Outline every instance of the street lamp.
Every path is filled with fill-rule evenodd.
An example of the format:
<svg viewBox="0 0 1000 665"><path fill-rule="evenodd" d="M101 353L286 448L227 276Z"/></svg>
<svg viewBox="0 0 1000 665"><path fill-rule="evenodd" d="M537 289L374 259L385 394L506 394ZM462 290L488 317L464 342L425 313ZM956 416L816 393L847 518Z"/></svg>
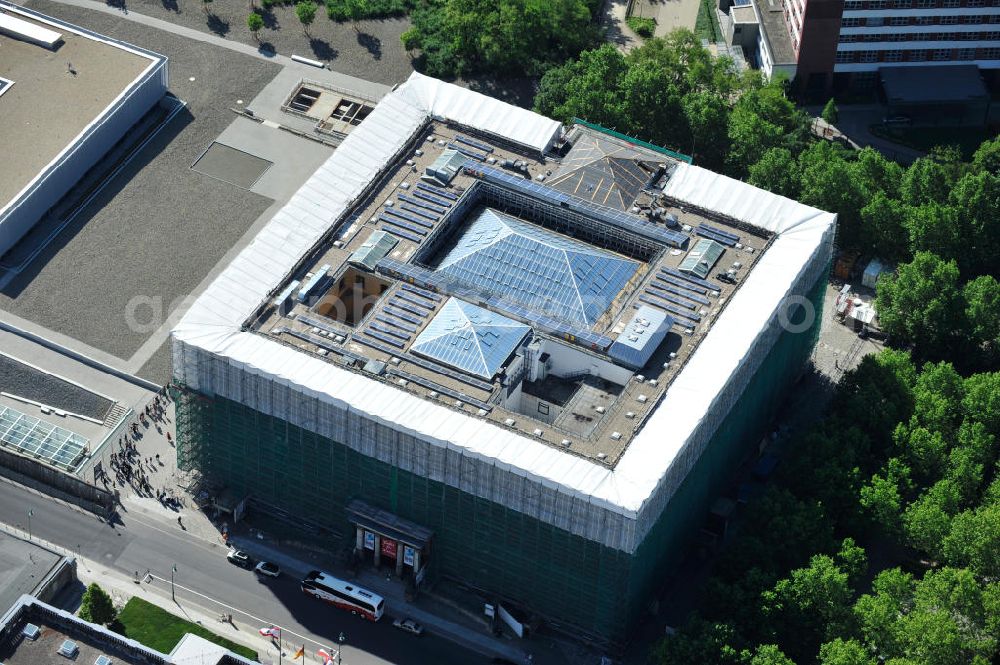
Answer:
<svg viewBox="0 0 1000 665"><path fill-rule="evenodd" d="M172 599L176 603L175 593L174 580L174 576L178 569L176 564L172 565L171 578L171 591Z"/></svg>
<svg viewBox="0 0 1000 665"><path fill-rule="evenodd" d="M342 632L340 632L338 640L337 661L337 665L341 665L343 643L345 642L345 634Z"/></svg>
<svg viewBox="0 0 1000 665"><path fill-rule="evenodd" d="M29 541L32 539L31 524L31 519L33 515L33 510L29 509L27 512L27 523L28 527Z"/></svg>

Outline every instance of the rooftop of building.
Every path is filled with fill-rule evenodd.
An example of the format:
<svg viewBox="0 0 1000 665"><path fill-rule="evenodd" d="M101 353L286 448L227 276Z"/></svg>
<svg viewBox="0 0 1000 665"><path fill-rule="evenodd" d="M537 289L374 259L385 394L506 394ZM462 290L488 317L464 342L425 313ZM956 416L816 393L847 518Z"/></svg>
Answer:
<svg viewBox="0 0 1000 665"><path fill-rule="evenodd" d="M774 65L787 65L796 63L796 57L785 20L783 7L780 0L756 0L760 15L760 24L771 50Z"/></svg>
<svg viewBox="0 0 1000 665"><path fill-rule="evenodd" d="M106 628L86 622L69 612L55 608L29 595L22 595L0 619L0 661L6 665L60 665L71 662L101 665L178 665L184 663L198 662L207 665L249 665L250 661L204 640L189 635L179 643L173 655L163 654L113 632Z"/></svg>
<svg viewBox="0 0 1000 665"><path fill-rule="evenodd" d="M572 453L613 466L768 244L769 234L708 213L683 209L658 194L678 163L663 154L593 128L574 125L559 149L544 156L444 122L431 122L410 147L385 167L369 194L342 215L327 238L286 279L251 326L260 333L363 375L476 418L482 418ZM424 176L458 147L466 160L447 183ZM711 262L688 271L696 246L712 245ZM651 308L666 316L635 318L639 308ZM736 265L734 284L717 279Z"/></svg>
<svg viewBox="0 0 1000 665"><path fill-rule="evenodd" d="M754 359L755 344L772 340L787 296L826 266L836 217L652 150L658 168L627 212L547 186L563 162L573 157L574 134L555 121L459 87L415 74L384 98L278 214L200 296L174 330L174 376L177 383L249 405L319 432L340 431L339 418L348 411L406 433L427 445L459 450L633 519L677 464L691 461L681 453L722 399L733 400L749 377L738 369ZM496 281L454 279L435 270L483 206L639 263L629 283L591 327L548 316L498 290ZM528 324L533 333L491 382L412 352L413 342L452 296L471 305L509 319ZM629 348L614 348L619 336L659 335L636 306L650 305L670 316L670 330L640 371ZM705 233L727 247L704 284L678 271L692 242ZM444 149L458 145L473 155L446 187L420 179ZM284 402L284 388L313 397L332 410L321 422ZM231 371L251 373L284 386L272 394L244 392L250 384L231 380ZM360 309L347 306L336 289L346 289L368 303ZM522 410L535 403L536 413L524 414L507 408L520 385ZM715 278L739 262L734 285ZM468 332L456 331L455 344L479 344ZM547 415L532 397L550 396ZM609 138L648 147L612 133L599 132ZM394 236L395 244L380 236L366 243L375 231Z"/></svg>
<svg viewBox="0 0 1000 665"><path fill-rule="evenodd" d="M35 542L5 534L0 532L0 588L0 610L10 607L23 595L37 593L41 585L55 569L63 556ZM0 657L0 662L5 663L9 662Z"/></svg>
<svg viewBox="0 0 1000 665"><path fill-rule="evenodd" d="M0 87L0 142L8 159L0 173L0 211L8 205L63 152L152 66L159 56L80 29L54 19L46 18L5 2L0 2L0 14L10 24L0 31L0 79L6 79L8 85ZM53 31L61 37L52 48L37 41L30 41L33 32Z"/></svg>

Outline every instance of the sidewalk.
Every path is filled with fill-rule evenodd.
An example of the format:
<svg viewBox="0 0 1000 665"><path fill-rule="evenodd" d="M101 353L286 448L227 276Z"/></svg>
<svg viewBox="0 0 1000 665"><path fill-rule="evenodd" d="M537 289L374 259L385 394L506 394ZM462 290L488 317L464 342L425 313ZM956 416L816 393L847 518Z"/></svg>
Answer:
<svg viewBox="0 0 1000 665"><path fill-rule="evenodd" d="M182 602L171 599L168 584L160 583L157 579L144 578L140 583L94 561L78 558L78 577L85 586L95 581L111 596L115 606L119 608L135 595L164 610L201 626L218 635L256 651L262 665L272 665L278 661L278 649L271 641L260 636L258 632L260 625L243 623L236 614L232 623L219 621L219 610L203 607L194 602L186 599Z"/></svg>
<svg viewBox="0 0 1000 665"><path fill-rule="evenodd" d="M498 656L517 662L527 662L528 652L510 644L508 640L493 637L489 632L485 620L477 622L463 610L445 603L424 592L413 603L405 600L403 584L399 581L388 579L372 570L362 570L355 576L343 570L331 570L330 572L351 580L383 596L386 602L386 615L382 621L403 617L409 617L424 625L428 630L486 656ZM231 542L257 560L266 560L277 564L286 572L302 577L312 570L316 569L316 565L302 560L262 541L248 536L234 536Z"/></svg>

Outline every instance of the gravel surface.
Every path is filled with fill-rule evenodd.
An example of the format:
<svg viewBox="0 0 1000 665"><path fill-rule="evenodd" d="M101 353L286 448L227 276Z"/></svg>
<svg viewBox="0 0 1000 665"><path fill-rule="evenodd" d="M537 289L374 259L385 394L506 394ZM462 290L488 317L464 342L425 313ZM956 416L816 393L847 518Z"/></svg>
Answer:
<svg viewBox="0 0 1000 665"><path fill-rule="evenodd" d="M29 6L87 28L149 48L170 57L171 92L189 104L60 236L0 296L0 307L36 323L65 334L118 357L127 360L164 319L175 299L188 295L272 201L188 168L235 117L229 109L239 99L251 100L280 69L278 65L149 28L119 17L42 0L32 0ZM130 306L136 311L131 321L142 325L132 325L128 316Z"/></svg>
<svg viewBox="0 0 1000 665"><path fill-rule="evenodd" d="M265 28L260 31L258 44L246 26L249 4L248 0L213 0L209 6L210 13L206 14L202 0L107 0L109 5L153 17L288 56L299 55L326 62L331 70L371 81L392 85L406 80L414 70L410 55L402 47L400 35L411 26L407 17L360 21L356 31L350 22L338 23L328 19L321 1L307 37L291 6L276 6L265 12ZM535 79L523 78L500 79L484 76L453 81L458 84L502 100L528 108L532 105L535 88Z"/></svg>
<svg viewBox="0 0 1000 665"><path fill-rule="evenodd" d="M327 62L333 70L368 80L390 85L404 81L413 71L410 57L402 47L400 35L411 26L407 18L361 21L356 32L350 23L337 23L328 19L322 1L306 36L292 6L275 6L265 13L265 28L259 32L261 47L289 56L295 54ZM113 0L115 4L125 1L126 9L248 44L257 45L246 24L249 8L248 0L215 0L209 4L210 13L205 13L202 0Z"/></svg>
<svg viewBox="0 0 1000 665"><path fill-rule="evenodd" d="M171 357L170 344L169 339L163 343L137 372L138 376L158 384L168 384L171 374Z"/></svg>
<svg viewBox="0 0 1000 665"><path fill-rule="evenodd" d="M103 420L114 404L112 401L78 386L24 364L6 356L0 355L0 391L9 393L73 413Z"/></svg>

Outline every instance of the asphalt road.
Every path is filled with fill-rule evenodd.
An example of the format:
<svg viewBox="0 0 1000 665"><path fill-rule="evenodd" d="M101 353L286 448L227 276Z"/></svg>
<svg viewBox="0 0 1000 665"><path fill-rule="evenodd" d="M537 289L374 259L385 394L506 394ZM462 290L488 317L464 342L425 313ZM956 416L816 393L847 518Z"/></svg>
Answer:
<svg viewBox="0 0 1000 665"><path fill-rule="evenodd" d="M59 545L130 577L137 571L143 573L147 570L162 580L169 580L172 566L176 564L177 597L182 605L197 605L212 616L225 611L233 613L236 622L241 623L240 613L259 619L262 624L272 623L321 643L335 645L341 631L346 639L343 654L344 665L373 665L387 663L426 665L486 663L487 659L432 634L416 637L394 629L391 624L391 609L379 623L373 623L326 605L301 593L296 576L285 574L275 580L262 581L253 573L228 563L225 558L226 548L186 536L177 528L144 516L121 515L125 523L113 527L92 516L6 482L0 482L0 520L25 530L27 510L32 509L31 530L34 536ZM155 580L166 591L170 582ZM241 622L253 625L259 623L245 617Z"/></svg>

